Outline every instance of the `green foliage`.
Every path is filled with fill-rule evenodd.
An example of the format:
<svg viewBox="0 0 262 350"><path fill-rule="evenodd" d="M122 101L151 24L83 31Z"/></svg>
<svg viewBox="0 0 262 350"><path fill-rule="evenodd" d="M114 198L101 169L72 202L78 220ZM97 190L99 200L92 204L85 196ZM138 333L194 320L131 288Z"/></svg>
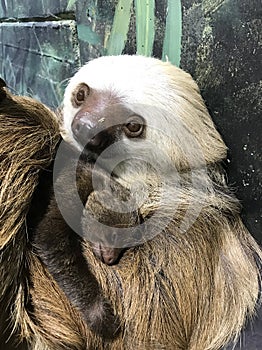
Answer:
<svg viewBox="0 0 262 350"><path fill-rule="evenodd" d="M67 6L66 10L69 11L71 11L74 7L75 4L77 0L69 0Z"/></svg>
<svg viewBox="0 0 262 350"><path fill-rule="evenodd" d="M154 15L155 7L155 0L135 0L136 20L136 32L137 50L137 54L146 56L150 56L152 55L154 39L155 30L154 25L155 13Z"/></svg>
<svg viewBox="0 0 262 350"><path fill-rule="evenodd" d="M122 0L118 0L116 7L112 26L108 41L105 40L105 53L108 55L120 55L124 50L128 35L133 3L136 17L136 54L147 56L152 56L155 34L155 0ZM182 22L182 17L181 0L167 0L167 11L164 40L162 52L162 60L167 60L178 66L180 62L181 48ZM92 30L90 26L80 23L78 26L78 33L80 39L92 45L96 45L101 44L102 38ZM67 9L73 9L77 0L69 0ZM164 2L166 0L156 0Z"/></svg>
<svg viewBox="0 0 262 350"><path fill-rule="evenodd" d="M110 35L106 48L107 55L120 55L124 50L128 32L131 14L131 7L133 0L119 0L115 10L115 12L112 29Z"/></svg>
<svg viewBox="0 0 262 350"><path fill-rule="evenodd" d="M163 48L162 56L162 60L167 60L176 65L179 66L180 61L181 49L182 22L182 17L181 0L168 0L168 7L166 21L166 27Z"/></svg>

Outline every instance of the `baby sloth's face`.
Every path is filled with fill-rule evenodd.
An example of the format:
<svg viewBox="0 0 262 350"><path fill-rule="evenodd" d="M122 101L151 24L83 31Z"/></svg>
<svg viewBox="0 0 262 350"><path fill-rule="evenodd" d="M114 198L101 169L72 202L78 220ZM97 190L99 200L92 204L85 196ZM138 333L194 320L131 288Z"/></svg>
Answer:
<svg viewBox="0 0 262 350"><path fill-rule="evenodd" d="M128 245L128 239L134 239L139 233L140 217L138 209L133 209L132 199L130 203L129 191L114 180L111 180L111 191L106 190L94 191L88 196L81 220L81 224L83 237L87 239L91 244L92 249L96 257L106 264L111 265L118 263L125 250Z"/></svg>

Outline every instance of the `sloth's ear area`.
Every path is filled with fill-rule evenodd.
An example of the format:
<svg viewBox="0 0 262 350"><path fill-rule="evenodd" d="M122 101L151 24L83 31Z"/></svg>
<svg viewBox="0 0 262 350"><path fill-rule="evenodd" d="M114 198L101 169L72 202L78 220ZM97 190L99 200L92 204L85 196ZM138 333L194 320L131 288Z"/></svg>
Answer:
<svg viewBox="0 0 262 350"><path fill-rule="evenodd" d="M4 88L6 87L6 85L5 81L1 78L0 79L0 103L6 96L6 92Z"/></svg>

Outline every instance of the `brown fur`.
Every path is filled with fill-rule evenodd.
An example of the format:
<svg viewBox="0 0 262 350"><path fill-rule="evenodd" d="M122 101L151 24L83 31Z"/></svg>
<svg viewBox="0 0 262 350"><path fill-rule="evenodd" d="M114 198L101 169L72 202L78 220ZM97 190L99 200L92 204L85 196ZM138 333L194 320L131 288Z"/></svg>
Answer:
<svg viewBox="0 0 262 350"><path fill-rule="evenodd" d="M56 119L52 112L47 108L33 99L11 95L2 85L0 97L0 124L1 146L0 159L1 163L0 178L1 187L0 192L0 292L1 313L7 309L7 324L10 324L9 333L15 325L21 330L20 324L17 323L16 316L20 316L25 313L24 306L28 299L27 287L28 273L26 255L30 254L28 244L27 222L26 217L29 210L33 195L38 183L40 171L49 166L55 153L56 146L60 138L58 126ZM17 309L13 301L21 296L21 303L17 302ZM0 328L2 334L4 325L1 321ZM10 321L11 311L14 318ZM27 320L23 319L21 323L25 324Z"/></svg>
<svg viewBox="0 0 262 350"><path fill-rule="evenodd" d="M108 301L104 297L97 281L91 272L83 254L83 238L74 232L64 219L57 204L54 194L43 218L34 231L32 237L33 252L37 255L72 304L80 313L88 328L105 339L112 339L116 337L119 331L118 317L113 313ZM91 231L98 241L91 244L96 256L109 265L117 263L121 249L108 246L104 244L109 232L109 223L113 234L116 227L129 227L138 223L139 218L136 212L125 213L115 212L105 208L102 204L109 199L109 193L101 188L106 181L111 179L103 169L95 169L81 160L78 165L77 176L78 191L83 202L82 209L77 206L71 182L74 176L69 166L64 166L56 181L56 186L59 186L59 191L62 197L62 203L68 217L76 222L80 234L85 235ZM128 191L115 181L112 187L121 200L125 200L128 196ZM97 198L97 194L92 185L92 176L95 172L99 179L100 189L99 193L102 197L102 203ZM101 229L97 220L105 225L106 230ZM103 231L107 234L103 238Z"/></svg>
<svg viewBox="0 0 262 350"><path fill-rule="evenodd" d="M225 184L224 176L219 166L215 164L221 157L223 144L214 130L214 137L221 146L221 153L217 149L212 160L213 143L207 138L205 146L205 133L201 134L203 147L207 146L208 173L212 186L208 192L195 193L185 173L183 180L185 186L169 190L170 206L165 208L167 212L171 210L174 198L179 200L179 205L172 220L161 234L140 246L127 250L117 265L107 266L95 257L91 245L86 241L85 256L106 297L110 300L116 313L120 319L122 332L117 339L106 342L89 330L83 322L79 313L74 309L49 273L27 246L26 229L26 216L38 178L39 168L47 166L51 161L58 138L55 119L49 112L40 119L33 113L23 114L21 123L14 123L13 114L17 115L20 110L20 105L10 111L10 102L1 109L0 131L3 138L1 154L7 154L1 160L1 219L3 223L0 236L1 252L0 278L2 295L8 296L13 305L13 325L20 330L21 337L27 339L31 349L38 350L68 349L127 350L167 349L174 350L218 350L229 341L238 337L247 317L253 315L259 300L261 251L240 220L238 202L229 193ZM194 224L185 232L180 232L177 228L193 198L195 205L203 206L201 212ZM198 109L208 117L201 98L194 85L193 93L188 79L184 76L178 89L187 95L192 93ZM156 209L155 203L148 203L143 210L144 219ZM36 102L21 99L19 103L28 107ZM38 125L36 133L31 123L32 119ZM19 146L22 152L12 151ZM17 99L8 95L13 102ZM192 115L190 109L187 117ZM40 160L38 156L41 149Z"/></svg>

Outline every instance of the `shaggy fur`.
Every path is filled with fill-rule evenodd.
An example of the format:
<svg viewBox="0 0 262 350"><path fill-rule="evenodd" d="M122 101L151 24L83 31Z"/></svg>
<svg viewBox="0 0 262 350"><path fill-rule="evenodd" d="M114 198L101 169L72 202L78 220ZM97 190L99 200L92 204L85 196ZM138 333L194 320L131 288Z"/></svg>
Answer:
<svg viewBox="0 0 262 350"><path fill-rule="evenodd" d="M22 315L26 314L25 305L29 298L28 289L29 273L27 257L32 255L28 243L28 235L27 216L33 196L39 181L39 175L42 169L47 169L54 157L57 144L60 138L57 120L50 110L33 99L13 95L5 88L5 84L1 79L0 100L0 130L1 146L0 159L1 163L0 178L0 220L1 224L0 231L0 303L1 317L6 313L6 321L1 319L0 328L0 342L10 338L11 331L14 326L21 331L26 329L21 325L25 325L29 333L27 319ZM3 340L4 328L10 325L6 334L7 339ZM8 344L2 343L3 348L8 349ZM45 194L42 198L43 207L45 200ZM38 215L42 215L39 205ZM21 318L22 324L17 320ZM48 187L46 193L48 197ZM21 297L20 301L16 298Z"/></svg>
<svg viewBox="0 0 262 350"><path fill-rule="evenodd" d="M63 137L76 147L81 148L72 133L71 126L75 116L81 108L72 105L72 95L79 84L86 83L97 96L102 96L102 115L110 101L126 106L144 118L147 126L159 119L163 133L158 133L155 128L147 127L145 137L168 155L181 176L179 186L171 181L165 163L158 162L161 171L165 176L165 187L149 166L139 166L137 160L128 162L118 168L115 175L123 187L130 188L132 183L140 180L149 191L148 199L138 208L145 222L156 210L161 214L153 222L153 229L158 230L164 217L172 215L172 221L153 239L125 251L118 264L111 266L105 264L94 255L92 245L85 241L84 255L91 271L120 320L121 331L116 339L106 340L92 332L83 321L80 313L74 308L48 271L27 244L26 229L26 217L37 181L39 168L48 166L53 156L58 139L56 122L52 114L43 107L40 120L32 113L22 117L22 121L16 125L9 103L1 111L1 137L6 134L1 145L5 152L1 152L2 169L1 176L1 219L5 226L1 231L1 255L0 276L2 296L8 297L13 306L12 322L34 350L71 349L106 349L110 350L129 349L145 350L149 349L192 350L219 350L231 340L236 340L244 326L246 318L253 315L259 302L261 251L240 220L238 202L230 193L225 183L225 177L218 163L225 157L226 148L211 120L196 85L188 74L171 65L154 59L139 57L120 56L100 58L87 64L71 80L65 94L63 119ZM192 144L184 143L189 130L203 155L192 165L187 156L195 156ZM202 210L184 231L180 229L189 208ZM196 183L203 181L203 170L206 175L205 186L195 186L190 175L194 173ZM123 137L126 149L133 150L133 141ZM163 186L165 197L164 203L159 204L159 191ZM14 116L20 115L20 105L15 104ZM171 130L176 139L166 137L167 130ZM16 102L15 98L8 94L6 98ZM23 108L26 99L19 102ZM15 153L13 149L26 151ZM38 132L33 132L36 123Z"/></svg>
<svg viewBox="0 0 262 350"><path fill-rule="evenodd" d="M33 235L33 250L39 257L72 304L79 310L88 327L103 338L108 339L116 337L119 330L119 320L114 316L109 304L102 295L98 282L90 271L83 254L83 239L68 226L58 208L54 195L51 200L46 213L38 225ZM74 176L68 167L63 168L56 182L63 196L63 205L71 220L79 223L83 236L90 229L101 241L93 244L93 248L98 258L110 265L117 262L121 249L104 246L102 234L96 224L97 220L106 225L121 227L129 227L139 223L139 213L116 213L107 209L97 200L97 196L92 186L92 174L96 173L101 185L105 182L108 175L104 172L96 170L81 161L79 165L76 178L80 197L84 205L82 213L77 211L74 201L74 194L70 186L70 180ZM123 200L128 197L127 190L115 182L115 189L113 193ZM103 197L102 203L108 202L108 193L101 189L100 193ZM86 213L88 213L97 219L91 223Z"/></svg>

